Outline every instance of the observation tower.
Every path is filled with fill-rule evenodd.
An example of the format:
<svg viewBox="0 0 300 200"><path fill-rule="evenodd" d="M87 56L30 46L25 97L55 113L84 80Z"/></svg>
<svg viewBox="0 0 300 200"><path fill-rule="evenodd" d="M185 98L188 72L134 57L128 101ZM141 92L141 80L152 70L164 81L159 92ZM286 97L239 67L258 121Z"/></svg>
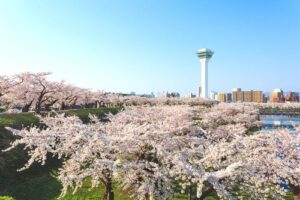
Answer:
<svg viewBox="0 0 300 200"><path fill-rule="evenodd" d="M205 48L202 48L198 50L197 53L198 56L201 64L201 86L199 90L199 97L206 98L208 98L208 63L211 57L213 56L214 52L209 49Z"/></svg>

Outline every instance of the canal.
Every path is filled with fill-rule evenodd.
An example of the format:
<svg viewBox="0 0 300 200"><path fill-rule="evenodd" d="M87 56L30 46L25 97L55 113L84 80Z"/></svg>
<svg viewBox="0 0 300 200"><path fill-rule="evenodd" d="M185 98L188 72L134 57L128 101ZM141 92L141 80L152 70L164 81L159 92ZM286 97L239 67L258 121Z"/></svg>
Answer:
<svg viewBox="0 0 300 200"><path fill-rule="evenodd" d="M260 119L262 123L262 130L266 130L280 128L288 128L292 129L294 124L295 125L300 126L300 116L281 115L260 115Z"/></svg>

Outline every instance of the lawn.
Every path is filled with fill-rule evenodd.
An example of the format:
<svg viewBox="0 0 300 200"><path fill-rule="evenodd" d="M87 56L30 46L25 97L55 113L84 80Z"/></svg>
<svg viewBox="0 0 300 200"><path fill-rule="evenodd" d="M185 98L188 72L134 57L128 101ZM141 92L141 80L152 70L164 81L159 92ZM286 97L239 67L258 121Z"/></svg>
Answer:
<svg viewBox="0 0 300 200"><path fill-rule="evenodd" d="M3 113L5 114L0 114L0 126L3 127L7 126L17 128L22 128L22 126L27 127L25 126L29 126L32 124L38 124L39 120L39 118L33 114L31 113L17 113L19 114L13 113Z"/></svg>
<svg viewBox="0 0 300 200"><path fill-rule="evenodd" d="M16 128L20 128L32 125L32 124L37 125L39 122L39 118L33 113L1 113L0 116L0 127L2 126L3 127L7 126ZM68 117L68 115L70 116L75 115L79 117L85 123L89 121L89 114L95 115L101 118L103 118L106 114L110 112L110 113L115 114L121 110L121 108L100 108L98 109L82 109L74 110L60 111L57 113L65 112ZM46 113L42 113L42 115L46 115Z"/></svg>
<svg viewBox="0 0 300 200"><path fill-rule="evenodd" d="M95 200L102 199L102 198L104 191L104 187L101 186L97 188L91 190L89 189L90 184L89 183L85 183L83 186L77 193L73 194L70 192L65 196L60 200ZM127 194L123 191L118 186L117 184L114 184L114 188L115 200L134 200L134 198L131 198L129 194ZM187 195L183 194L179 194L174 197L173 200L188 200L188 199ZM215 198L211 197L212 198L208 198L205 200L216 200Z"/></svg>
<svg viewBox="0 0 300 200"><path fill-rule="evenodd" d="M89 114L94 115L100 118L102 118L106 116L104 115L110 112L110 113L115 114L121 110L123 108L118 107L114 108L110 108L92 109L84 109L72 110L66 111L66 115L72 116L73 115L77 116L85 123L87 123L89 120Z"/></svg>

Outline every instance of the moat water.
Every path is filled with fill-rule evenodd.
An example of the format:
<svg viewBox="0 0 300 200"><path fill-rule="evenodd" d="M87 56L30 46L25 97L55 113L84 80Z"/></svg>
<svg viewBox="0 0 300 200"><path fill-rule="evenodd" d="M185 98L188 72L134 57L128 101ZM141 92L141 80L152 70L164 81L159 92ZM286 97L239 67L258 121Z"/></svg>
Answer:
<svg viewBox="0 0 300 200"><path fill-rule="evenodd" d="M262 129L264 130L269 129L284 128L288 128L292 129L294 125L299 126L300 126L300 116L298 117L294 116L278 115L262 115L261 114L260 119L262 123Z"/></svg>

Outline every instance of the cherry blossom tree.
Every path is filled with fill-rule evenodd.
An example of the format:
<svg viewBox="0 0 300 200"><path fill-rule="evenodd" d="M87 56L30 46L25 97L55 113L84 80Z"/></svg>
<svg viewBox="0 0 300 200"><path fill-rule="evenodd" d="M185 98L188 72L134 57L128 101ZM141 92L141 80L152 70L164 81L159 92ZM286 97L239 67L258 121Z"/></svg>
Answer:
<svg viewBox="0 0 300 200"><path fill-rule="evenodd" d="M24 144L31 158L22 170L30 167L34 161L44 164L49 153L65 159L63 166L59 173L58 179L62 182L63 186L62 196L70 186L75 192L89 176L92 180L93 186L103 183L106 186L105 199L112 199L113 195L112 188L112 182L115 177L122 182L124 187L130 189L135 197L142 199L151 198L168 199L173 195L172 182L172 178L169 173L168 166L172 158L167 152L175 151L180 151L180 144L184 145L189 138L185 136L190 133L189 127L192 126L192 114L189 107L132 107L114 116L110 114L108 123L104 123L94 118L91 124L84 124L76 117L66 117L59 115L53 118L49 117L43 118L42 122L47 125L47 129L39 129L35 127L21 130L21 131L10 129L15 135L21 136L21 139L16 140L8 150L20 144ZM133 177L138 182L130 182ZM174 139L171 144L167 138ZM177 120L177 124L172 122ZM125 173L129 170L131 173Z"/></svg>
<svg viewBox="0 0 300 200"><path fill-rule="evenodd" d="M58 100L55 104L55 106L58 110L62 110L74 108L78 103L80 100L82 92L82 88L69 84L63 84L59 91L56 93Z"/></svg>
<svg viewBox="0 0 300 200"><path fill-rule="evenodd" d="M62 84L62 83L51 82L47 80L47 76L51 74L49 73L40 73L32 74L28 73L30 74L25 74L31 79L32 83L35 87L34 88L31 92L35 94L36 95L35 104L35 112L40 114L42 106L43 105L48 101L47 106L51 106L59 100L56 98L54 98L54 96L60 88Z"/></svg>
<svg viewBox="0 0 300 200"><path fill-rule="evenodd" d="M63 166L59 171L58 179L61 181L63 186L62 195L66 193L68 188L72 187L76 193L77 188L81 186L84 180L88 177L92 177L93 186L97 186L100 181L105 184L111 175L111 169L113 162L106 156L112 156L109 154L110 148L106 145L109 145L105 132L101 132L101 126L94 129L94 124L84 125L79 118L74 116L66 117L62 114L51 117L42 118L42 122L48 127L44 129L40 129L36 127L31 127L30 129L16 130L8 128L10 130L16 135L21 136L21 138L13 142L9 150L20 144L25 144L25 148L30 156L28 163L22 168L20 170L28 169L35 161L44 165L48 157L49 153L63 160ZM97 126L100 125L98 121Z"/></svg>
<svg viewBox="0 0 300 200"><path fill-rule="evenodd" d="M10 78L14 78L16 82L18 82L21 84L16 84L12 87L10 87L6 94L5 93L4 97L6 100L7 104L9 104L13 106L21 107L23 112L28 112L30 107L31 107L34 102L35 96L31 91L33 91L34 86L35 85L31 84L31 79L25 74L19 74Z"/></svg>
<svg viewBox="0 0 300 200"><path fill-rule="evenodd" d="M249 135L247 130L254 126L258 126L257 119L258 110L253 106L242 104L221 104L200 113L198 124L202 130L202 140L196 147L183 149L180 155L175 159L176 163L173 173L181 181L183 188L193 186L197 186L197 193L198 199L204 199L211 191L216 191L219 197L229 199L241 198L246 194L255 199L265 198L280 199L284 199L286 191L283 187L284 183L296 192L299 187L299 167L300 165L299 132L296 131L293 135L289 130L276 130L265 132L256 132Z"/></svg>
<svg viewBox="0 0 300 200"><path fill-rule="evenodd" d="M8 89L12 86L12 81L9 77L5 76L0 76L0 97L7 93Z"/></svg>
<svg viewBox="0 0 300 200"><path fill-rule="evenodd" d="M43 107L46 111L49 111L51 107L55 107L55 105L60 105L64 109L66 106L71 107L77 104L78 99L84 98L84 93L87 90L70 85L66 85L63 81L59 82L49 81L48 77L51 73L31 73L27 72L23 73L17 74L11 77L6 78L7 82L12 79L7 86L3 86L4 78L2 78L1 85L3 92L5 88L5 95L2 91L2 98L5 102L13 107L21 107L23 112L27 112L31 109L37 111L35 112L39 113ZM82 93L80 92L85 91Z"/></svg>
<svg viewBox="0 0 300 200"><path fill-rule="evenodd" d="M171 199L174 194L174 184L170 169L172 165L173 156L179 153L183 147L188 145L191 141L191 137L193 137L198 133L193 125L192 116L193 118L192 108L188 106L159 106L157 107L131 107L111 118L107 125L116 138L118 159L117 163L122 166L116 170L118 178L122 184L124 189L132 192L134 199L148 199L152 200L157 199Z"/></svg>
<svg viewBox="0 0 300 200"><path fill-rule="evenodd" d="M285 184L293 188L299 187L300 181L299 167L300 161L299 155L300 155L299 145L300 139L299 133L295 134L291 134L289 130L277 130L258 134L247 137L239 137L229 143L220 143L211 148L209 154L208 152L202 160L202 164L211 170L204 176L208 179L212 177L223 184L223 194L228 197L226 190L233 193L234 189L238 184L239 190L236 195L240 196L245 193L249 194L253 199L261 198L284 199L286 192L283 186Z"/></svg>
<svg viewBox="0 0 300 200"><path fill-rule="evenodd" d="M8 106L7 105L10 103L8 97L7 99L7 94L9 94L12 88L23 83L24 79L20 79L15 75L13 76L0 76L0 104Z"/></svg>
<svg viewBox="0 0 300 200"><path fill-rule="evenodd" d="M104 106L104 102L103 101L105 96L105 92L100 90L96 90L98 91L94 91L93 94L92 100L94 103L96 108L100 108L100 107Z"/></svg>
<svg viewBox="0 0 300 200"><path fill-rule="evenodd" d="M56 87L56 83L49 82L46 78L51 73L31 73L27 72L25 73L18 74L13 78L20 84L14 84L14 86L10 88L5 97L11 104L22 107L23 112L28 112L30 108L34 106L35 111L38 113L41 111L41 107L43 103L49 99L50 93L54 93L54 88Z"/></svg>

